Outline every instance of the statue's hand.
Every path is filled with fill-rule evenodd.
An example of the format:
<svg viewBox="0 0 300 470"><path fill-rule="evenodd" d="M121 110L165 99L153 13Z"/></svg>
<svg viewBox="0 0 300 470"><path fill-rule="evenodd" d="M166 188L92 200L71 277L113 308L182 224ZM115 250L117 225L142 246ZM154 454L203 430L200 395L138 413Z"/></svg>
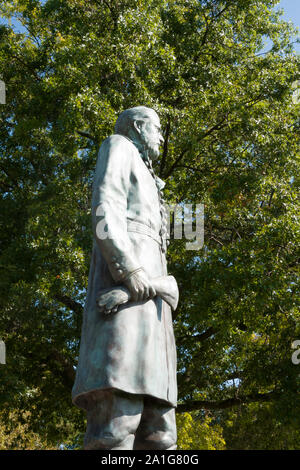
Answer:
<svg viewBox="0 0 300 470"><path fill-rule="evenodd" d="M104 291L100 292L97 301L98 309L105 314L116 313L120 305L128 301L128 293L121 287Z"/></svg>
<svg viewBox="0 0 300 470"><path fill-rule="evenodd" d="M144 270L140 269L132 274L126 279L124 281L125 286L129 289L131 296L132 301L142 301L156 296L156 291Z"/></svg>

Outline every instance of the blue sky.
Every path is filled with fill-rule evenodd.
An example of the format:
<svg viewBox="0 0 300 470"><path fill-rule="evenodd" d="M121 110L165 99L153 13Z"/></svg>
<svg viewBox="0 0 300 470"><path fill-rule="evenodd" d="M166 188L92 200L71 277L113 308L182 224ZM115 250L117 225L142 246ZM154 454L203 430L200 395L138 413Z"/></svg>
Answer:
<svg viewBox="0 0 300 470"><path fill-rule="evenodd" d="M295 26L297 26L300 30L300 1L298 0L281 0L281 1L276 9L283 9L284 11L283 19L286 21L292 21ZM300 44L295 44L295 49L299 54L300 50Z"/></svg>
<svg viewBox="0 0 300 470"><path fill-rule="evenodd" d="M278 7L284 9L284 19L288 21L291 20L296 26L300 27L300 4L299 0L281 0L281 1Z"/></svg>

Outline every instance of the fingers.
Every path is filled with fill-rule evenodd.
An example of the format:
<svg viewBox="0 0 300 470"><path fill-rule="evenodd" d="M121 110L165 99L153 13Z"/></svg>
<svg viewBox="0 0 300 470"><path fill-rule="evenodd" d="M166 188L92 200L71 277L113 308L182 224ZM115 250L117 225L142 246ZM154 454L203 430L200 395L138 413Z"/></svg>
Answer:
<svg viewBox="0 0 300 470"><path fill-rule="evenodd" d="M135 286L130 290L131 296L131 298L133 302L134 302L138 301L139 295L139 291L137 287Z"/></svg>
<svg viewBox="0 0 300 470"><path fill-rule="evenodd" d="M133 301L144 301L150 298L152 298L156 295L156 291L155 290L151 285L147 284L142 284L138 286L135 291L135 295L131 297Z"/></svg>
<svg viewBox="0 0 300 470"><path fill-rule="evenodd" d="M151 282L145 274L136 273L132 276L126 280L125 284L129 290L131 295L131 301L134 302L144 301L151 298L155 297L156 293L155 289L151 286Z"/></svg>
<svg viewBox="0 0 300 470"><path fill-rule="evenodd" d="M148 299L149 295L149 287L148 285L144 285L143 288L140 293L140 300L142 301Z"/></svg>
<svg viewBox="0 0 300 470"><path fill-rule="evenodd" d="M149 289L149 298L154 298L156 295L156 289L155 291L154 287L150 286Z"/></svg>
<svg viewBox="0 0 300 470"><path fill-rule="evenodd" d="M117 306L111 309L109 308L104 308L101 310L99 311L105 314L103 315L109 315L113 313L117 313L118 309L119 306Z"/></svg>
<svg viewBox="0 0 300 470"><path fill-rule="evenodd" d="M104 315L108 315L112 313L116 313L118 310L119 304L115 305L117 304L114 302L100 301L99 299L98 303L98 307L100 312L106 314Z"/></svg>

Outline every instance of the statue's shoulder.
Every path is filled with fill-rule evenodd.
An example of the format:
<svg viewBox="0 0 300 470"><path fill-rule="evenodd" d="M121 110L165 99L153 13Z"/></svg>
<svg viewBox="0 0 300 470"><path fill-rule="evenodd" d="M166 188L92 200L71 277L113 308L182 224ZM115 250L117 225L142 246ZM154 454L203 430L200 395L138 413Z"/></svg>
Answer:
<svg viewBox="0 0 300 470"><path fill-rule="evenodd" d="M134 146L131 141L122 135L118 134L113 134L105 139L102 144L100 148L100 151L109 151L122 149L123 151L127 149L131 152L133 147L134 149Z"/></svg>
<svg viewBox="0 0 300 470"><path fill-rule="evenodd" d="M132 161L134 153L134 149L131 148L131 146L135 147L130 141L121 135L115 134L106 138L102 143L99 150L98 155L95 172L97 178L98 174L98 177L105 174L110 175L116 175L117 170L122 171L128 171L132 166Z"/></svg>
<svg viewBox="0 0 300 470"><path fill-rule="evenodd" d="M136 148L132 142L124 136L117 134L113 134L105 139L102 143L98 155L97 165L97 169L106 166L110 161L110 165L114 165L123 166L129 167L134 158L136 158L135 153L137 152Z"/></svg>

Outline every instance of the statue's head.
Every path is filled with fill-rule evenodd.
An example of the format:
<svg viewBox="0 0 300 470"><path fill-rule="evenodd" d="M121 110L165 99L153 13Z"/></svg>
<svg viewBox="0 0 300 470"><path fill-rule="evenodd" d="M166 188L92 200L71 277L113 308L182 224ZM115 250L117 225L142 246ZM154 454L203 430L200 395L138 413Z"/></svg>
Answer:
<svg viewBox="0 0 300 470"><path fill-rule="evenodd" d="M161 132L160 120L157 114L153 109L143 106L133 107L122 112L116 122L115 127L115 133L123 135L131 139L138 147L145 148L149 151L150 158L155 159L159 156L159 147L163 142L163 138Z"/></svg>

